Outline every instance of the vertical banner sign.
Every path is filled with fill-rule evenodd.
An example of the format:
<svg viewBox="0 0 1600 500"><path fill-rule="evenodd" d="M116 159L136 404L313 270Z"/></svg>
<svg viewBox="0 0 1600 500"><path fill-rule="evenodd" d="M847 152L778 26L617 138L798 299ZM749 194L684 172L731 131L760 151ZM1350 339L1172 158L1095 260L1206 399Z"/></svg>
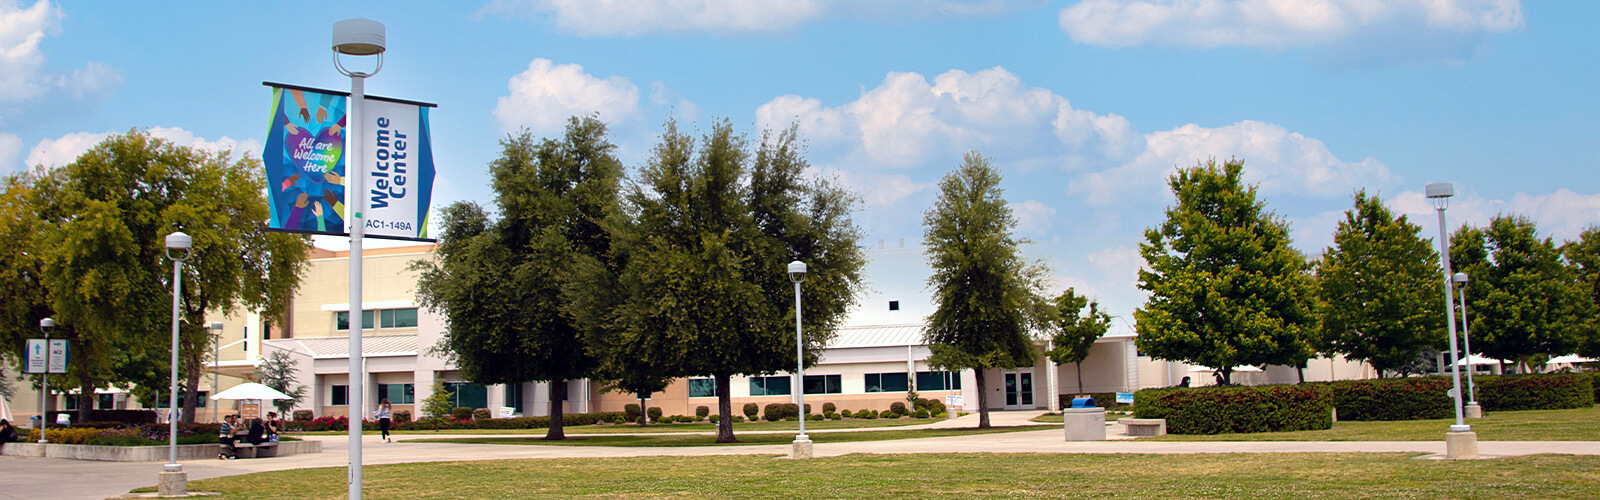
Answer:
<svg viewBox="0 0 1600 500"><path fill-rule="evenodd" d="M365 189L361 196L367 196L364 235L383 238L410 239L427 239L428 216L435 173L428 120L428 107L414 103L396 102L368 96L365 100L362 116L363 156L358 163L363 170Z"/></svg>
<svg viewBox="0 0 1600 500"><path fill-rule="evenodd" d="M31 374L40 374L47 373L46 363L47 357L46 351L47 347L47 339L27 339L26 344L26 361L24 373Z"/></svg>
<svg viewBox="0 0 1600 500"><path fill-rule="evenodd" d="M67 339L48 339L47 364L47 372L53 374L62 374L67 373L67 367L70 359L68 343Z"/></svg>
<svg viewBox="0 0 1600 500"><path fill-rule="evenodd" d="M347 98L343 95L306 89L274 87L272 116L263 156L263 164L267 174L270 211L269 229L307 233L344 234L345 174L344 144Z"/></svg>

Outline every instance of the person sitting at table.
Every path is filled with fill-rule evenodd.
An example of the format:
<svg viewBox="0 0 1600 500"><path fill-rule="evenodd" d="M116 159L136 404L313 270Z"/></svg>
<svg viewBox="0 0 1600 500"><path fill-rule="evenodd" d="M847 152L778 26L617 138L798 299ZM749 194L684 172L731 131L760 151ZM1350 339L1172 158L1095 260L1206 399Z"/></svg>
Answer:
<svg viewBox="0 0 1600 500"><path fill-rule="evenodd" d="M252 418L247 431L246 440L253 445L258 445L267 441L265 430L265 426L260 418Z"/></svg>
<svg viewBox="0 0 1600 500"><path fill-rule="evenodd" d="M14 442L19 440L19 435L11 424L6 419L0 419L0 449L3 449L4 444L10 442Z"/></svg>
<svg viewBox="0 0 1600 500"><path fill-rule="evenodd" d="M265 427L266 435L269 441L274 442L278 441L277 437L279 433L279 425L277 414L276 412L269 412L268 417L264 423Z"/></svg>
<svg viewBox="0 0 1600 500"><path fill-rule="evenodd" d="M219 430L219 444L227 446L227 451L219 454L219 459L233 459L237 458L237 451L235 447L234 426L236 419L236 415L228 415L220 425Z"/></svg>

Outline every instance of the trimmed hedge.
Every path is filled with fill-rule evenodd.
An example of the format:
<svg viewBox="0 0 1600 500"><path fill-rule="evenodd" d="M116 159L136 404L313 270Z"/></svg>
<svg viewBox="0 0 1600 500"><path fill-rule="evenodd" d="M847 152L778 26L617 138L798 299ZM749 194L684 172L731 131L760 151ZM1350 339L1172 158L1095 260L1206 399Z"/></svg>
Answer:
<svg viewBox="0 0 1600 500"><path fill-rule="evenodd" d="M1340 381L1318 384L1327 386L1333 391L1333 404L1340 420L1357 421L1381 421L1449 418L1453 416L1452 399L1446 394L1452 385L1450 377L1426 377L1422 378L1402 378Z"/></svg>
<svg viewBox="0 0 1600 500"><path fill-rule="evenodd" d="M1595 399L1593 382L1595 378L1587 374L1560 373L1554 374L1484 376L1475 378L1478 400L1486 411L1509 411L1584 408L1594 405Z"/></svg>
<svg viewBox="0 0 1600 500"><path fill-rule="evenodd" d="M1140 418L1166 418L1168 432L1174 434L1206 434L1272 432L1328 429L1332 427L1332 391L1326 386L1306 384L1302 385L1237 386L1195 388L1145 389L1135 393L1135 417Z"/></svg>

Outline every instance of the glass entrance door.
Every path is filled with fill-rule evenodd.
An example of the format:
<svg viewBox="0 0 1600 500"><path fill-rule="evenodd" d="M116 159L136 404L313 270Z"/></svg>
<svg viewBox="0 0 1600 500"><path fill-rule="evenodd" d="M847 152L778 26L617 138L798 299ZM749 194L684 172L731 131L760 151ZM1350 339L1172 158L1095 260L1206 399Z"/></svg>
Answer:
<svg viewBox="0 0 1600 500"><path fill-rule="evenodd" d="M1034 397L1032 383L1033 372L1029 371L1008 372L1004 374L1005 394L1005 410L1034 409Z"/></svg>

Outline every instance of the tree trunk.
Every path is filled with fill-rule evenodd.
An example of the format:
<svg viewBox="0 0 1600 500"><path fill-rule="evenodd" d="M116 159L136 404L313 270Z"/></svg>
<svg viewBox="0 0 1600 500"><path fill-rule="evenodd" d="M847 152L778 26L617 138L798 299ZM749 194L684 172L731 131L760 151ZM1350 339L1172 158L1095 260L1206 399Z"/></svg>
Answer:
<svg viewBox="0 0 1600 500"><path fill-rule="evenodd" d="M718 373L714 375L720 416L717 431L716 443L734 443L738 442L733 433L731 416L732 412L730 387L731 383L731 374L725 373Z"/></svg>
<svg viewBox="0 0 1600 500"><path fill-rule="evenodd" d="M84 369L79 371L80 394L78 396L78 411L77 422L89 422L93 421L93 408L95 401L95 385L92 377L88 374L88 370Z"/></svg>
<svg viewBox="0 0 1600 500"><path fill-rule="evenodd" d="M1080 395L1084 392L1083 385L1081 366L1081 362L1077 362L1076 365L1078 387L1078 391Z"/></svg>
<svg viewBox="0 0 1600 500"><path fill-rule="evenodd" d="M1306 366L1305 363L1301 363L1297 368L1297 373L1300 385L1305 383L1305 370Z"/></svg>
<svg viewBox="0 0 1600 500"><path fill-rule="evenodd" d="M648 413L647 400L642 392L638 394L640 403L640 416L637 423L642 427L647 426L648 418Z"/></svg>
<svg viewBox="0 0 1600 500"><path fill-rule="evenodd" d="M979 421L978 428L986 429L991 427L989 417L987 402L988 401L985 372L984 368L975 368L975 373L978 397L977 400L979 415Z"/></svg>
<svg viewBox="0 0 1600 500"><path fill-rule="evenodd" d="M1231 367L1223 369L1221 371L1220 369L1221 377L1218 385L1232 385L1231 379L1232 369Z"/></svg>
<svg viewBox="0 0 1600 500"><path fill-rule="evenodd" d="M558 379L549 382L550 392L549 426L545 440L565 440L563 425L563 407L567 395L566 380Z"/></svg>
<svg viewBox="0 0 1600 500"><path fill-rule="evenodd" d="M194 423L198 399L198 387L201 370L200 361L197 357L192 356L184 361L185 376L181 395L182 415L181 422L190 424ZM258 415L250 418L258 418L262 415Z"/></svg>

